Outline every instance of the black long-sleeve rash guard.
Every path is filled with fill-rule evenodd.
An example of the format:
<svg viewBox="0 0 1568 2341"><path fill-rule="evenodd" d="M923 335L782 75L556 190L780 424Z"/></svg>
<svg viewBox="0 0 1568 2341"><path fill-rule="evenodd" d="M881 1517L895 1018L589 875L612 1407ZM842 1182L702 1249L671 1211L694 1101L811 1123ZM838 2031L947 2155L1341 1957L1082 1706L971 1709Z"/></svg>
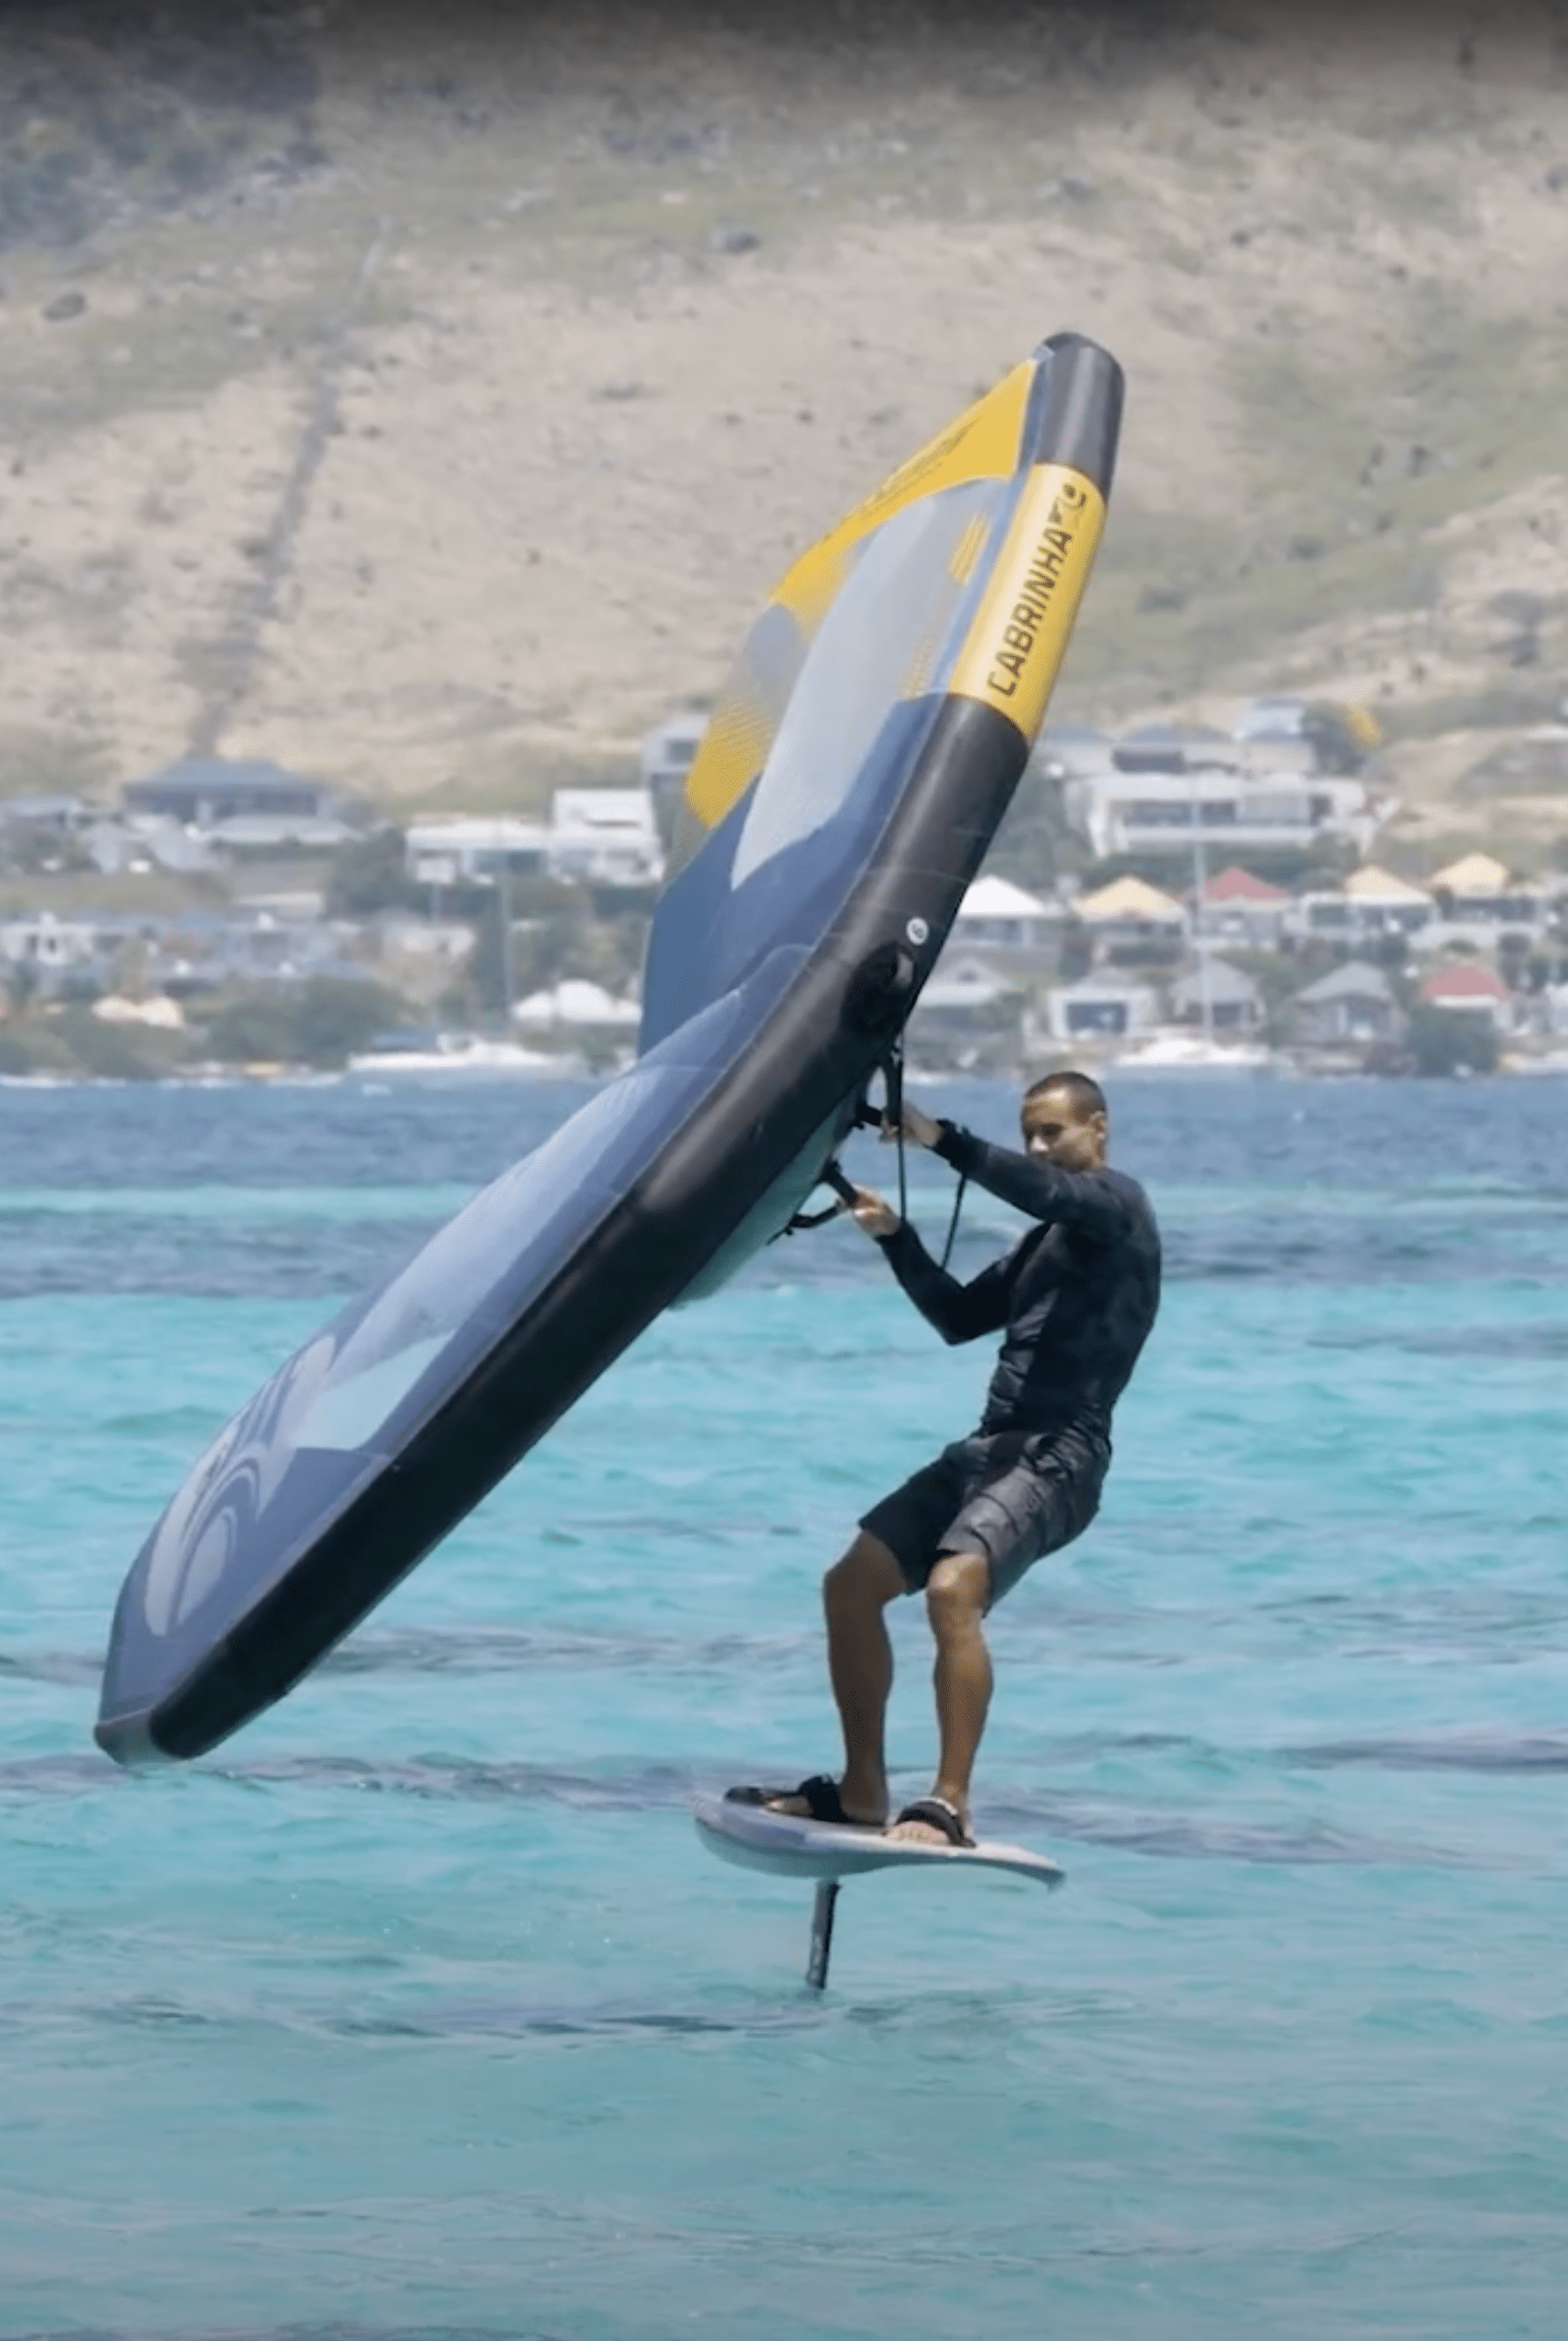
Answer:
<svg viewBox="0 0 1568 2341"><path fill-rule="evenodd" d="M968 1179L1037 1221L1012 1251L964 1286L936 1264L907 1221L880 1241L904 1290L945 1340L956 1344L1006 1329L980 1425L981 1432L1055 1430L1072 1424L1107 1438L1112 1409L1128 1380L1158 1310L1161 1260L1158 1232L1147 1199L1136 1181L1107 1166L1077 1174L985 1141L946 1121L934 1151Z"/></svg>

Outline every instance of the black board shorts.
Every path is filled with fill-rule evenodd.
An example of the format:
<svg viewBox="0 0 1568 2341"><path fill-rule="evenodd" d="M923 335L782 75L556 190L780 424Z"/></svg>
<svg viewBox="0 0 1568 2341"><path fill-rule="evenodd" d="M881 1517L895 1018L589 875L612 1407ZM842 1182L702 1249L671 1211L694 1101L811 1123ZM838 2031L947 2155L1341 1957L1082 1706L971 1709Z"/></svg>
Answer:
<svg viewBox="0 0 1568 2341"><path fill-rule="evenodd" d="M1110 1457L1109 1443L1076 1427L1051 1432L977 1434L953 1444L864 1515L858 1524L894 1552L911 1592L923 1589L938 1559L945 1554L978 1550L989 1560L992 1605L1010 1591L1035 1561L1075 1539L1095 1517Z"/></svg>

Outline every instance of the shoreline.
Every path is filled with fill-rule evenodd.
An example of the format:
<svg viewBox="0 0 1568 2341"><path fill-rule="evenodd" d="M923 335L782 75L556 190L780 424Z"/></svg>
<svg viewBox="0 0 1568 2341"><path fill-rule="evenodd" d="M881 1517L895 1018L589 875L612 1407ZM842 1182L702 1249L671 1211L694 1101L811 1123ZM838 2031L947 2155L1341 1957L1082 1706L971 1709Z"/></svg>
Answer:
<svg viewBox="0 0 1568 2341"><path fill-rule="evenodd" d="M64 1072L0 1073L0 1090L193 1090L324 1089L367 1085L378 1091L402 1084L463 1087L496 1083L549 1086L608 1082L625 1068L593 1069L580 1061L552 1066L427 1061L378 1065L362 1061L339 1068L283 1067L273 1068L215 1067L143 1076ZM1315 1065L1284 1058L1257 1065L1083 1059L1084 1066L1097 1078L1219 1081L1229 1087L1248 1081L1376 1082L1396 1087L1517 1080L1568 1079L1568 1051L1549 1057L1515 1059L1483 1074L1462 1068L1451 1074L1388 1073L1345 1063ZM1042 1067L937 1068L914 1065L906 1068L905 1081L924 1089L958 1081L994 1081L1005 1087L1037 1079Z"/></svg>

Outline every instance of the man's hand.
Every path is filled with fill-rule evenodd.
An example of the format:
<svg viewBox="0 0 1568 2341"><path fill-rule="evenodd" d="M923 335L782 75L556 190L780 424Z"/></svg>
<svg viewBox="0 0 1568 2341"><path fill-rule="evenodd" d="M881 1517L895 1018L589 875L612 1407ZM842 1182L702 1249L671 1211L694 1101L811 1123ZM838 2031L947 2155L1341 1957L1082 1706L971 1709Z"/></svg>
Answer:
<svg viewBox="0 0 1568 2341"><path fill-rule="evenodd" d="M874 1239L881 1239L892 1235L901 1224L898 1216L875 1191L865 1188L856 1187L856 1202L847 1207L857 1224Z"/></svg>
<svg viewBox="0 0 1568 2341"><path fill-rule="evenodd" d="M894 1122L884 1115L880 1134L883 1142L892 1142L901 1132L906 1141L927 1149L934 1147L940 1137L942 1125L927 1115L917 1106L906 1100L903 1103L898 1122Z"/></svg>

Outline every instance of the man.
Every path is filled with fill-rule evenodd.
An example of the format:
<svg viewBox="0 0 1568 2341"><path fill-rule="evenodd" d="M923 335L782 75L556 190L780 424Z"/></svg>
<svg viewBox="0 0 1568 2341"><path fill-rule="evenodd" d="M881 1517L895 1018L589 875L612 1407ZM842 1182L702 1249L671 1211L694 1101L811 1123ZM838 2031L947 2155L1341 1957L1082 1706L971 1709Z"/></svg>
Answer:
<svg viewBox="0 0 1568 2341"><path fill-rule="evenodd" d="M853 1217L881 1245L903 1289L948 1342L1005 1334L980 1425L865 1514L854 1542L824 1579L830 1680L843 1730L846 1766L839 1780L819 1776L792 1791L746 1789L730 1793L782 1812L879 1828L897 1838L937 1844L970 1844L969 1785L993 1688L982 1619L1037 1559L1071 1542L1095 1516L1110 1456L1110 1417L1156 1316L1161 1256L1155 1220L1141 1187L1107 1165L1107 1109L1099 1085L1080 1071L1060 1071L1034 1084L1021 1101L1022 1154L998 1148L904 1103L902 1134L1037 1222L1009 1253L963 1286L935 1263L914 1231L872 1190L857 1189ZM897 1597L923 1589L936 1644L934 1679L940 1750L933 1789L888 1822L883 1729L894 1665L883 1612Z"/></svg>

